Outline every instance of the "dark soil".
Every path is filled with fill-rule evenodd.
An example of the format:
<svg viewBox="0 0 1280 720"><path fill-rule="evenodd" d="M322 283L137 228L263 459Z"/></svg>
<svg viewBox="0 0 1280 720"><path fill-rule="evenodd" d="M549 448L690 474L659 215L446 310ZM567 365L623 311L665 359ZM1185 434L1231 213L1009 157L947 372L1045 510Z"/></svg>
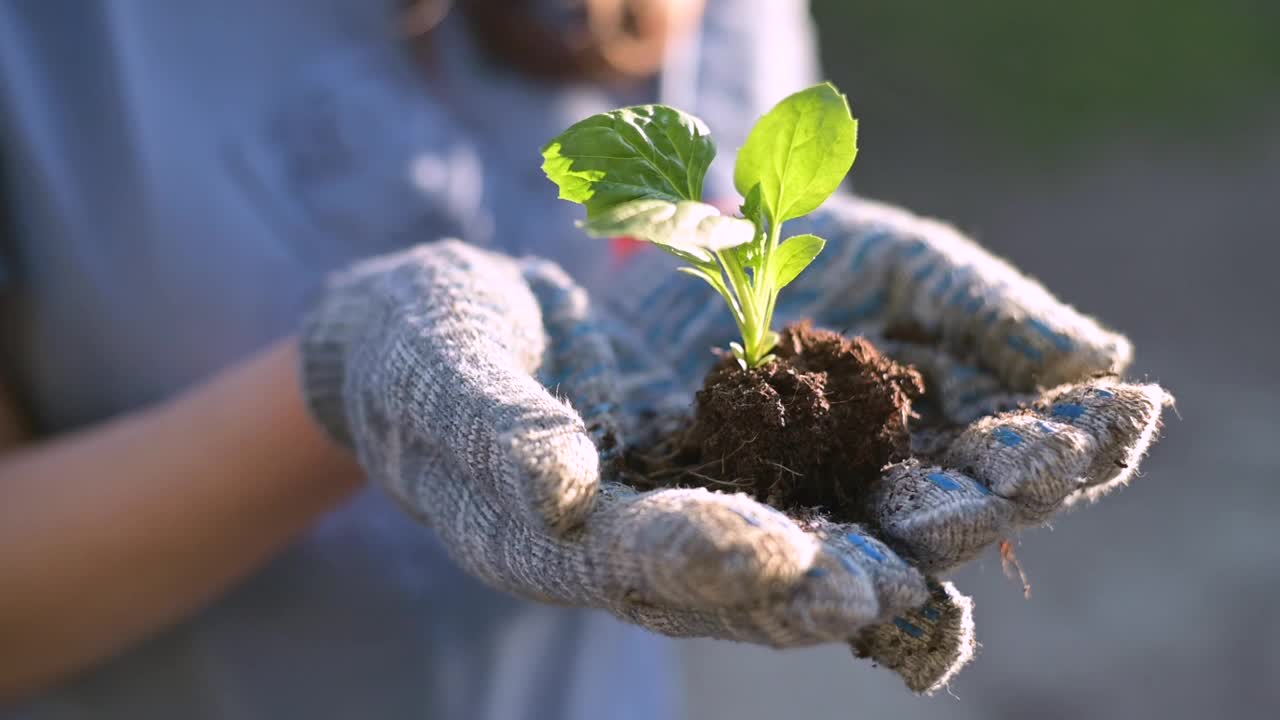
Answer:
<svg viewBox="0 0 1280 720"><path fill-rule="evenodd" d="M867 340L812 328L807 322L785 328L775 352L777 359L762 368L743 370L734 357L726 357L709 373L697 397L693 421L673 440L674 450L666 455L667 470L657 473L672 480L668 483L744 491L775 507L789 512L819 507L838 520L863 520L864 496L886 464L907 458L909 451L908 421L911 417L911 401L925 390L919 373L884 356Z"/></svg>

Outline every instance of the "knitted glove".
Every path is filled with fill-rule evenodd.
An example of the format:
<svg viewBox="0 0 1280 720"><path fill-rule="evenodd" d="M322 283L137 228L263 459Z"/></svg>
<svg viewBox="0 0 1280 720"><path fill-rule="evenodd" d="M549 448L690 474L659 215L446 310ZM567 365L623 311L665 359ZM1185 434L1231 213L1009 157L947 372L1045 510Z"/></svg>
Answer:
<svg viewBox="0 0 1280 720"><path fill-rule="evenodd" d="M1060 509L1101 496L1130 479L1159 428L1161 409L1171 398L1158 386L1120 381L1133 353L1128 341L1051 297L1047 291L951 228L889 206L838 195L812 216L787 224L788 233L812 232L829 240L823 256L780 295L776 325L805 318L845 334L863 334L899 360L915 365L925 377L929 403L942 411L913 437L913 459L887 467L870 508L875 536L930 577L953 568L1021 528L1042 524ZM659 413L683 406L714 359L706 348L725 346L737 332L722 301L700 283L658 268L669 261L655 252L627 271L635 278L619 284L633 289L644 278L647 287L615 302L616 315L679 319L649 327L645 343L675 345L669 356L681 361L649 399ZM935 584L929 604L857 634L854 650L900 672L914 691L936 690L972 656L974 645L968 599ZM683 401L667 402L682 387Z"/></svg>
<svg viewBox="0 0 1280 720"><path fill-rule="evenodd" d="M681 488L639 493L613 480L613 462L620 452L625 415L620 389L648 387L645 378L671 375L635 361L627 378L620 376L611 338L591 313L585 293L549 262L517 261L448 240L365 262L333 278L302 330L304 384L313 413L334 437L354 448L365 471L408 511L433 527L458 564L501 590L541 601L598 608L665 634L746 640L780 647L848 640L856 630L929 601L925 578L860 529L817 521L803 524L744 496ZM664 353L648 353L637 359L653 363Z"/></svg>

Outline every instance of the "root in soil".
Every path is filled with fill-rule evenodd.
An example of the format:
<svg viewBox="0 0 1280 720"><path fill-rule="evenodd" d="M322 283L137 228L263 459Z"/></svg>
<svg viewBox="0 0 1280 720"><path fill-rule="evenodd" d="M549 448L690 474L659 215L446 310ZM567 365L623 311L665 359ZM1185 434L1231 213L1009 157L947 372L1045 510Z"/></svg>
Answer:
<svg viewBox="0 0 1280 720"><path fill-rule="evenodd" d="M696 486L742 491L786 512L820 507L836 520L863 521L865 497L884 465L907 458L910 448L908 430L912 401L924 392L923 380L917 371L885 357L864 337L849 338L802 323L784 328L772 363L745 371L732 356L724 359L710 372L697 396L692 421L666 444L672 448L655 464L656 453L642 454L643 471L652 484Z"/></svg>

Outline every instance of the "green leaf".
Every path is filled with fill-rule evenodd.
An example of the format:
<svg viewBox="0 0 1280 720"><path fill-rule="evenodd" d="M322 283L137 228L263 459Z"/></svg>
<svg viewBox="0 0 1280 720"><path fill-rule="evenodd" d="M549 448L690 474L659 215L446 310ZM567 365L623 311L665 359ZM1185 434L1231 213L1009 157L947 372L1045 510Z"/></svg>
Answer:
<svg viewBox="0 0 1280 720"><path fill-rule="evenodd" d="M764 232L766 220L761 193L761 187L758 182L745 194L744 201L740 207L740 211L744 217L756 223L762 233Z"/></svg>
<svg viewBox="0 0 1280 720"><path fill-rule="evenodd" d="M559 198L585 204L589 218L622 203L643 198L661 199L670 201L701 200L703 181L716 151L707 126L696 117L663 105L644 105L620 109L592 116L575 124L542 149L544 173L560 188Z"/></svg>
<svg viewBox="0 0 1280 720"><path fill-rule="evenodd" d="M760 198L759 186L755 186L748 194L740 207L740 211L746 219L755 224L756 234L752 242L739 245L732 250L738 262L741 266L754 272L762 259L763 244L765 240L766 222Z"/></svg>
<svg viewBox="0 0 1280 720"><path fill-rule="evenodd" d="M849 171L856 155L857 122L852 118L846 98L828 82L796 93L784 99L757 122L737 157L735 169L735 186L746 198L758 187L771 222L780 223L806 214L816 209L835 191Z"/></svg>
<svg viewBox="0 0 1280 720"><path fill-rule="evenodd" d="M698 267L702 267L711 261L709 257L704 257L705 253L697 255L681 249L657 243L653 243L659 248L665 251L683 261Z"/></svg>
<svg viewBox="0 0 1280 720"><path fill-rule="evenodd" d="M647 241L684 253L702 262L712 261L711 253L751 242L755 233L755 225L744 219L721 215L717 208L705 203L690 201L673 202L668 200L652 198L633 200L602 211L581 224L589 234L599 237L628 236Z"/></svg>
<svg viewBox="0 0 1280 720"><path fill-rule="evenodd" d="M825 239L811 234L804 234L791 237L778 246L775 256L771 259L772 271L774 275L774 286L778 291L790 283L818 256L825 246Z"/></svg>
<svg viewBox="0 0 1280 720"><path fill-rule="evenodd" d="M759 243L753 242L749 242L734 247L727 252L733 253L737 262L742 268L753 271L758 267L761 259L761 255Z"/></svg>

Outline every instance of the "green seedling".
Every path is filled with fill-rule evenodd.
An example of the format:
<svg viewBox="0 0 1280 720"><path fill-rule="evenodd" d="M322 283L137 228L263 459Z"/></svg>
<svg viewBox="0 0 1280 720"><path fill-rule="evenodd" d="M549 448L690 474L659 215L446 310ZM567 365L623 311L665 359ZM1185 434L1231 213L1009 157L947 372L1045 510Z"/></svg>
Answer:
<svg viewBox="0 0 1280 720"><path fill-rule="evenodd" d="M771 328L777 294L817 258L826 241L809 233L782 239L783 224L814 211L835 191L849 171L856 156L857 121L852 117L846 98L827 82L790 95L757 121L735 161L734 186L744 198L739 216L729 216L703 201L703 181L717 151L706 124L694 116L664 105L633 106L599 114L578 122L544 147L542 169L561 191L558 197L585 205L588 217L580 225L593 237L627 236L652 243L688 263L678 270L703 279L726 300L743 339L730 347L744 368L755 368L770 361L779 336Z"/></svg>

